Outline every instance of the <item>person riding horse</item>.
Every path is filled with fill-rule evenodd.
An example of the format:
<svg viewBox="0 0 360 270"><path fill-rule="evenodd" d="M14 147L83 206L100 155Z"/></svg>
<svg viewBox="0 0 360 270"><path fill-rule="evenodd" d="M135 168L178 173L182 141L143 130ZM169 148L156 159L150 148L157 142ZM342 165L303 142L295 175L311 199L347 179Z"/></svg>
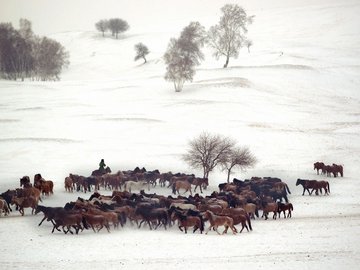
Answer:
<svg viewBox="0 0 360 270"><path fill-rule="evenodd" d="M99 164L99 171L104 172L105 170L106 165L104 161L104 159L101 159L100 163Z"/></svg>

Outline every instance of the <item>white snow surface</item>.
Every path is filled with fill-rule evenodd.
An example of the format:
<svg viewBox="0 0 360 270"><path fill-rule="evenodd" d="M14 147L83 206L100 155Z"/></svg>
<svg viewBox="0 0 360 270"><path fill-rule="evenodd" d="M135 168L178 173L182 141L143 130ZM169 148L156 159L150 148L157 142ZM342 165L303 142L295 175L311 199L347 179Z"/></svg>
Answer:
<svg viewBox="0 0 360 270"><path fill-rule="evenodd" d="M201 177L201 171L190 168L180 157L186 152L189 141L204 131L229 136L250 149L258 159L257 166L246 171L235 171L232 177L244 179L253 176L277 176L288 184L292 193L289 197L294 207L293 218L272 220L257 219L253 221L253 231L219 236L213 231L207 235L183 233L176 227L151 231L147 227L138 229L129 225L109 233L104 230L97 234L89 230L76 235L66 235L59 232L51 233L50 222L38 227L43 214L33 215L26 209L24 218L14 211L9 217L0 216L0 269L128 269L358 269L360 262L360 194L358 177L360 166L360 1L312 1L308 0L276 1L238 1L250 14L256 15L254 24L249 27L249 35L254 43L249 52L244 48L237 59L230 59L229 69L222 69L224 59L214 60L209 49L204 48L206 59L198 68L193 82L187 82L182 92L175 93L172 84L164 80L165 66L162 58L171 37L176 37L189 22L197 20L207 27L218 21L223 1L187 1L186 6L175 0L179 15L175 18L161 15L161 5L168 1L154 1L152 9L159 13L154 25L141 20L142 13L130 15L135 26L118 39L104 38L97 31L70 31L49 35L63 44L70 53L70 65L56 82L16 81L0 81L0 192L19 187L19 177L39 173L55 182L55 194L42 200L45 206L62 206L78 197L89 198L89 193L66 193L63 186L64 178L70 173L89 175L103 157L113 171L133 169L137 166L153 170L193 173ZM302 188L294 185L298 178L330 181L331 196L302 196ZM315 161L344 164L344 178L329 178L317 175L312 166ZM134 44L142 42L149 47L148 63L134 62ZM226 173L216 169L210 176L210 186L205 195L217 189L217 185L226 181ZM157 187L149 191L170 196L170 189ZM135 7L143 2L136 0L127 4Z"/></svg>

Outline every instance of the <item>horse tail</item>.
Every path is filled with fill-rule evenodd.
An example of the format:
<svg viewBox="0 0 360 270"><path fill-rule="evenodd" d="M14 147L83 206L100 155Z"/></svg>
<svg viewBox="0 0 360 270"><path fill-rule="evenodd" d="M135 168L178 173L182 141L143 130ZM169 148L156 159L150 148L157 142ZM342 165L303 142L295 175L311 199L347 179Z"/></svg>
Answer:
<svg viewBox="0 0 360 270"><path fill-rule="evenodd" d="M288 193L291 194L290 190L287 184L285 184L285 187Z"/></svg>
<svg viewBox="0 0 360 270"><path fill-rule="evenodd" d="M293 209L294 211L293 206L291 202L289 205L290 206L290 210L293 211Z"/></svg>
<svg viewBox="0 0 360 270"><path fill-rule="evenodd" d="M252 232L251 220L249 214L246 213L246 217L249 227L249 228Z"/></svg>
<svg viewBox="0 0 360 270"><path fill-rule="evenodd" d="M325 183L327 184L328 192L329 194L330 192L330 187L329 182Z"/></svg>

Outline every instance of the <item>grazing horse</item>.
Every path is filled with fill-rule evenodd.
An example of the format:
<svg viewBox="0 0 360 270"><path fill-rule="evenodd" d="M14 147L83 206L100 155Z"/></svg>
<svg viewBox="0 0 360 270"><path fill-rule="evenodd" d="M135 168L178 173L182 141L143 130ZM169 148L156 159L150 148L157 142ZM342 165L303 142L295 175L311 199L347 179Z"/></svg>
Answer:
<svg viewBox="0 0 360 270"><path fill-rule="evenodd" d="M10 212L8 204L4 199L0 199L0 215L1 217L3 211L5 215L5 216L9 214L10 214Z"/></svg>
<svg viewBox="0 0 360 270"><path fill-rule="evenodd" d="M200 192L203 193L202 188L206 189L209 184L208 183L208 178L204 178L196 177L192 180L192 185L194 185L195 186L194 191L195 192L196 192L196 188L199 187L200 187Z"/></svg>
<svg viewBox="0 0 360 270"><path fill-rule="evenodd" d="M189 191L191 196L192 196L191 185L189 181L185 180L177 180L172 186L172 193L174 194L178 193L178 195L180 195L179 190L181 189L185 189L185 194L188 190Z"/></svg>
<svg viewBox="0 0 360 270"><path fill-rule="evenodd" d="M286 204L279 202L278 203L278 214L280 219L280 215L282 211L284 215L284 218L288 217L289 218L293 217L292 216L291 212L293 211L293 205L290 203L284 203ZM286 217L285 211L288 211L288 213Z"/></svg>
<svg viewBox="0 0 360 270"><path fill-rule="evenodd" d="M218 228L219 226L223 226L226 228L225 229L222 234L226 233L228 228L230 227L233 232L233 234L236 234L237 232L236 228L234 227L234 223L233 218L232 218L228 216L220 216L216 215L210 211L208 210L207 210L204 215L206 219L208 219L210 223L210 225L206 233L207 234L213 228L219 235Z"/></svg>
<svg viewBox="0 0 360 270"><path fill-rule="evenodd" d="M321 169L323 172L325 165L323 162L316 162L312 165L314 165L314 171L316 168L317 172L317 175L319 175L319 170Z"/></svg>

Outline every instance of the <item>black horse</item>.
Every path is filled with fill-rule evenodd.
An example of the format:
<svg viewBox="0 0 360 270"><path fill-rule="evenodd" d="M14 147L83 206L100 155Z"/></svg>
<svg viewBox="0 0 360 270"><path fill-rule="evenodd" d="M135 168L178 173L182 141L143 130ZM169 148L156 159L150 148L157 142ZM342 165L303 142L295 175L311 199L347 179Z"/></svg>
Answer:
<svg viewBox="0 0 360 270"><path fill-rule="evenodd" d="M109 166L108 166L103 169L99 169L92 171L91 176L101 176L108 173L111 173L111 170Z"/></svg>

